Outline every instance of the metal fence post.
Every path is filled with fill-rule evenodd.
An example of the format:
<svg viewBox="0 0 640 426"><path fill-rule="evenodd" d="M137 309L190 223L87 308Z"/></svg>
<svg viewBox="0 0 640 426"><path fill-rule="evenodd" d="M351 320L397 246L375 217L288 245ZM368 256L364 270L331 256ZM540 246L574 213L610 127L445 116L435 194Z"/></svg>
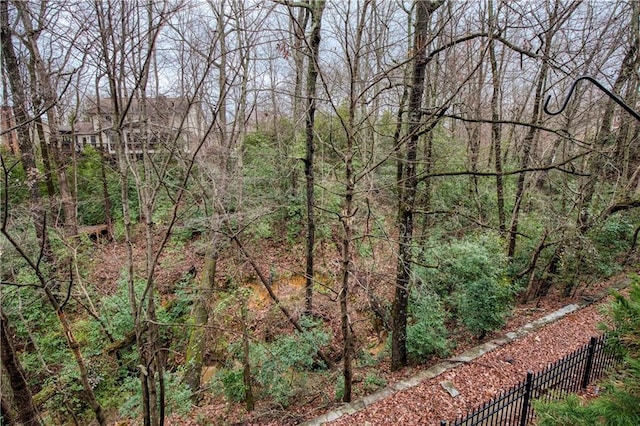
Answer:
<svg viewBox="0 0 640 426"><path fill-rule="evenodd" d="M531 396L533 374L530 370L527 374L525 389L520 420L520 426L526 426L529 408Z"/></svg>
<svg viewBox="0 0 640 426"><path fill-rule="evenodd" d="M597 339L596 337L591 337L588 350L587 359L583 376L582 383L582 388L584 389L588 386L593 365L593 361L595 350Z"/></svg>

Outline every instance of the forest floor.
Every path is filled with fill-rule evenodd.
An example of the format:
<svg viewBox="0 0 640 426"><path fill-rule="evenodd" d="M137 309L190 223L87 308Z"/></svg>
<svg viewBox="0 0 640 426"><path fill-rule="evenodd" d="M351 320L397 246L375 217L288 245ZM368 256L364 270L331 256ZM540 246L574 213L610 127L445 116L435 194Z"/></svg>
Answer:
<svg viewBox="0 0 640 426"><path fill-rule="evenodd" d="M389 392L390 396L367 406L351 415L338 418L332 425L440 424L440 420L451 420L471 410L522 380L528 371L538 371L587 343L590 337L601 333L599 326L607 317L601 312L608 306L606 295L614 288L622 286L628 281L628 274L624 273L605 281L580 285L572 297L563 297L555 287L547 297L516 306L503 329L487 336L481 341L471 336L459 336L452 358L475 346L499 338L570 304L586 306L538 329L534 332L504 345L470 362L460 364L433 378L405 390ZM289 425L302 423L344 406L335 400L334 393L341 372L339 368L322 377L309 392L297 398L292 406L282 407L267 401L258 401L255 411L248 413L242 404L229 402L215 395L221 393L211 389L205 390L205 396L198 407L193 407L186 416L171 415L165 424L174 425ZM270 328L284 333L292 327L285 320L269 314L272 303L252 272L243 266L226 261L220 267L220 277L247 283L251 286L253 295L249 301L257 335L265 335ZM382 380L387 389L424 371L444 360L434 359L429 363L415 364L396 372L391 371L388 355L369 367L358 366L355 370L354 401L381 389L367 386L366 377L373 376ZM192 270L201 270L201 256L195 247L187 249L169 250L161 258L157 278L159 292L167 302L174 297L173 285ZM123 244L108 244L95 254L93 276L102 294L113 294L121 266L126 252ZM359 337L359 347L374 356L385 349L384 336L377 336L366 316L367 309L361 286L357 284L354 288L357 302L352 305L355 335ZM299 274L277 271L279 281L274 283L274 289L286 306L301 306L305 286ZM335 337L341 334L335 299L318 295L317 308ZM260 259L266 270L269 265L295 265L303 254L291 250L283 254L262 250ZM322 256L328 282L334 281L331 271L335 255L328 250ZM461 394L453 399L440 384L449 380ZM204 374L203 385L216 370L217 357L210 357L212 364ZM380 280L382 274L367 279L382 288L393 288ZM339 357L340 342L334 343L328 354L333 358ZM209 336L211 351L215 352L215 336ZM244 271L238 276L232 276L230 271ZM119 419L118 425L130 424Z"/></svg>
<svg viewBox="0 0 640 426"><path fill-rule="evenodd" d="M586 344L591 337L602 333L601 326L606 320L606 311L610 297L603 297L613 288L623 287L628 280L626 273L606 281L585 288L569 299L552 294L543 300L534 301L517 307L506 326L499 332L487 337L483 342L491 341L570 304L580 304L581 308L545 325L531 333L504 345L470 362L462 363L431 379L424 380L417 385L401 391L392 391L388 397L375 402L352 414L343 416L329 424L334 426L403 424L410 425L439 425L441 420L452 420L494 397L522 380L528 371L536 372ZM312 404L290 408L286 419L275 420L273 411L259 409L251 415L215 404L195 408L191 418L207 419L216 424L261 425L300 424L340 407L339 403L319 406ZM414 376L443 360L435 360L431 364L414 365L397 372L391 372L387 363L382 362L374 368L391 385ZM452 398L440 384L445 381L451 381L460 394ZM458 347L452 357L482 342L475 340ZM186 425L202 424L194 420L175 419L175 424ZM583 393L582 397L592 397L597 391L593 385ZM238 416L234 420L232 411Z"/></svg>
<svg viewBox="0 0 640 426"><path fill-rule="evenodd" d="M604 319L602 313L603 303L596 303L573 312L553 322L530 334L506 344L469 362L463 363L417 385L381 400L350 416L344 416L329 424L337 426L370 424L375 425L389 424L389 419L394 419L394 424L418 425L439 425L441 420L450 421L466 413L522 381L528 371L536 372L542 370L549 364L556 361L588 343L590 337L600 334L598 326ZM454 398L442 386L442 382L451 382L460 394Z"/></svg>

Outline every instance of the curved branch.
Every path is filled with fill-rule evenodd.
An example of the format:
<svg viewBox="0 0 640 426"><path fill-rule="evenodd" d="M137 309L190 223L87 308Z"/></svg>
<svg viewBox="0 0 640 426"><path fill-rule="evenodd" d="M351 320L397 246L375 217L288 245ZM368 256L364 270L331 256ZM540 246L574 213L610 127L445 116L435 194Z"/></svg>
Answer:
<svg viewBox="0 0 640 426"><path fill-rule="evenodd" d="M543 107L543 110L549 115L554 116L559 114L564 111L578 83L583 80L587 80L591 82L635 118L640 122L640 114L627 105L623 100L602 85L602 84L592 77L588 76L582 76L574 80L564 101L559 110L553 112L548 109L548 106L551 99L551 94L547 97Z"/></svg>

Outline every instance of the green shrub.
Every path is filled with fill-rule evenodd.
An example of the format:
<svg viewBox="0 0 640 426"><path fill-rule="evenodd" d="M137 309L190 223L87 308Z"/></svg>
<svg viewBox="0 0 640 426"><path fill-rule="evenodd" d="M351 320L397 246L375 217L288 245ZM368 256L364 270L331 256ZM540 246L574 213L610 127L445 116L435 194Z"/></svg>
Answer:
<svg viewBox="0 0 640 426"><path fill-rule="evenodd" d="M617 293L611 308L611 315L614 325L614 329L611 334L624 354L624 361L618 368L603 384L603 391L598 398L587 401L581 401L577 396L570 396L558 402L535 404L540 426L563 425L591 425L634 426L640 424L640 278L635 275L628 298Z"/></svg>
<svg viewBox="0 0 640 426"><path fill-rule="evenodd" d="M504 325L505 318L509 312L511 304L512 292L509 281L505 279L501 281L497 279L489 277L482 277L465 284L463 290L458 292L455 301L459 320L465 328L478 337L483 338L486 333L497 329Z"/></svg>
<svg viewBox="0 0 640 426"><path fill-rule="evenodd" d="M270 398L284 406L288 406L291 402L291 398L304 386L307 373L317 368L319 362L316 356L319 349L329 343L331 337L316 324L309 320L302 318L300 322L306 331L280 336L272 342L266 343L254 343L250 345L250 362L253 382L255 383L254 394L257 398ZM221 382L226 397L233 401L240 401L245 399L245 388L241 364L242 354L241 344L237 342L229 346L227 367L220 370L216 378Z"/></svg>
<svg viewBox="0 0 640 426"><path fill-rule="evenodd" d="M184 415L191 409L191 391L186 384L182 383L178 374L173 372L166 371L164 374L165 386L165 411L166 415L173 413ZM141 384L139 378L131 376L126 379L120 386L117 393L120 400L118 411L120 416L125 419L134 419L139 418L142 412Z"/></svg>
<svg viewBox="0 0 640 426"><path fill-rule="evenodd" d="M78 218L81 224L92 225L104 223L106 219L104 199L104 190L102 174L102 160L100 152L91 147L86 147L83 151L82 155L78 158L77 166L74 173L69 165L70 171L69 176L77 177ZM119 179L116 172L105 163L105 170L107 186L107 191L112 209L117 209L121 206L120 199L120 192Z"/></svg>
<svg viewBox="0 0 640 426"><path fill-rule="evenodd" d="M504 253L502 241L497 234L486 233L480 236L471 236L452 242L447 246L439 245L424 252L426 263L437 265L437 268L416 269L418 286L438 295L447 310L452 313L452 319L479 337L502 326L510 310L513 296L516 290L508 278L508 261Z"/></svg>
<svg viewBox="0 0 640 426"><path fill-rule="evenodd" d="M369 393L375 391L380 388L385 387L387 383L385 379L377 375L372 373L368 373L365 378L363 384L364 391Z"/></svg>
<svg viewBox="0 0 640 426"><path fill-rule="evenodd" d="M8 189L7 197L10 208L14 208L24 203L29 199L29 195L27 177L19 157L10 152L6 145L2 145L0 148L0 154L4 161L4 166L7 172L7 185L0 185L0 199L5 200L5 193L4 191Z"/></svg>
<svg viewBox="0 0 640 426"><path fill-rule="evenodd" d="M246 389L242 367L235 367L237 368L225 369L220 372L220 380L223 386L225 397L229 400L235 402L241 402L245 400Z"/></svg>
<svg viewBox="0 0 640 426"><path fill-rule="evenodd" d="M441 302L437 295L427 294L421 294L417 291L414 291L410 300L409 309L409 317L407 329L407 352L409 357L417 361L423 361L435 355L442 356L446 355L449 349L447 339L448 333L445 326L446 316Z"/></svg>

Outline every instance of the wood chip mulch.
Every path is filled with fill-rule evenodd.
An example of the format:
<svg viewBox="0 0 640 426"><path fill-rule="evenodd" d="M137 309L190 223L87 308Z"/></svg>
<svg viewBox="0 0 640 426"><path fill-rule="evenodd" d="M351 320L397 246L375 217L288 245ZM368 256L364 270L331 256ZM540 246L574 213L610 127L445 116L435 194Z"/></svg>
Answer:
<svg viewBox="0 0 640 426"><path fill-rule="evenodd" d="M391 420L393 424L416 425L439 425L441 420L452 420L496 396L502 391L508 389L525 378L527 371L537 372L588 343L590 338L601 333L598 324L605 320L602 313L603 303L598 303L579 310L543 327L535 332L505 345L473 361L463 364L436 377L369 406L363 410L350 416L344 416L329 424L333 426L360 425L389 425ZM460 394L454 398L440 384L446 381L451 381Z"/></svg>

